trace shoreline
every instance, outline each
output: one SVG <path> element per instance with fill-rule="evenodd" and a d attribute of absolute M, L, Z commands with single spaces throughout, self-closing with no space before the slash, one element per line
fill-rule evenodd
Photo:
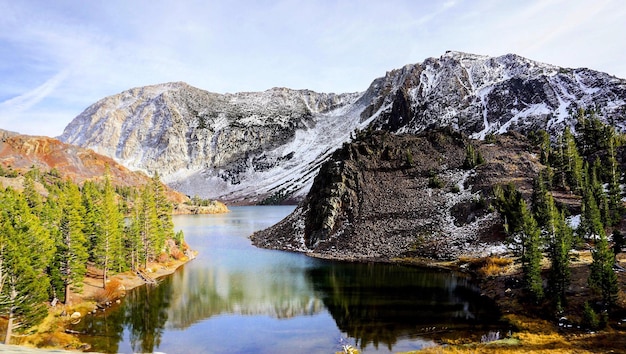
<path fill-rule="evenodd" d="M 613 352 L 626 352 L 626 297 L 626 272 L 618 273 L 620 292 L 619 300 L 613 315 L 606 328 L 593 331 L 585 330 L 579 327 L 582 320 L 582 303 L 594 300 L 594 294 L 587 286 L 588 268 L 591 263 L 591 251 L 572 251 L 571 257 L 575 258 L 570 267 L 572 274 L 568 304 L 559 316 L 547 310 L 549 306 L 546 302 L 539 304 L 531 304 L 525 299 L 521 281 L 522 275 L 521 266 L 512 255 L 461 257 L 455 260 L 441 261 L 418 257 L 411 257 L 384 259 L 350 257 L 310 252 L 305 254 L 310 257 L 325 260 L 342 262 L 383 263 L 444 270 L 463 274 L 471 278 L 480 287 L 481 295 L 492 300 L 500 313 L 501 320 L 514 330 L 508 333 L 501 331 L 495 340 L 477 342 L 466 339 L 450 340 L 443 337 L 435 340 L 437 346 L 404 353 L 464 353 L 521 352 L 578 353 Z M 620 253 L 616 259 L 617 265 L 626 266 L 626 253 Z M 548 270 L 549 264 L 544 261 L 543 268 L 544 273 Z"/>
<path fill-rule="evenodd" d="M 139 287 L 151 285 L 134 272 L 130 271 L 113 275 L 108 278 L 108 284 L 119 284 L 119 287 L 111 292 L 114 296 L 103 301 L 95 300 L 104 294 L 108 294 L 107 289 L 102 287 L 102 274 L 91 269 L 84 281 L 82 293 L 71 293 L 69 305 L 61 304 L 54 306 L 48 305 L 48 315 L 44 321 L 37 326 L 35 333 L 15 338 L 19 340 L 9 345 L 28 350 L 32 349 L 37 351 L 52 350 L 56 351 L 61 350 L 69 352 L 84 352 L 89 350 L 90 346 L 79 339 L 79 333 L 74 333 L 70 328 L 71 322 L 87 316 L 96 316 L 98 311 L 103 311 L 111 306 L 117 305 L 124 301 L 127 292 Z M 148 269 L 147 273 L 151 279 L 157 281 L 162 278 L 173 274 L 180 268 L 197 257 L 198 251 L 190 251 L 191 257 L 186 256 L 179 260 L 170 260 L 165 263 L 148 263 Z"/>

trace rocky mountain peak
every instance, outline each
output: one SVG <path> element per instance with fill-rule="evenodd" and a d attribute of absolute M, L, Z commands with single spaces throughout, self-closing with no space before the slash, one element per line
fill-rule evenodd
<path fill-rule="evenodd" d="M 244 92 L 228 94 L 211 93 L 180 82 L 135 88 L 103 99 L 88 108 L 69 124 L 60 139 L 66 142 L 89 148 L 115 159 L 129 168 L 149 172 L 158 171 L 165 181 L 187 194 L 237 203 L 276 202 L 303 198 L 321 164 L 357 130 L 368 127 L 398 133 L 418 133 L 429 129 L 448 127 L 476 138 L 513 131 L 524 133 L 538 129 L 545 129 L 556 134 L 566 125 L 573 126 L 574 114 L 580 108 L 593 109 L 602 120 L 624 131 L 626 111 L 626 80 L 588 69 L 569 69 L 538 62 L 512 54 L 496 57 L 449 51 L 439 57 L 393 70 L 374 80 L 365 92 L 337 94 L 277 87 L 261 92 Z"/>

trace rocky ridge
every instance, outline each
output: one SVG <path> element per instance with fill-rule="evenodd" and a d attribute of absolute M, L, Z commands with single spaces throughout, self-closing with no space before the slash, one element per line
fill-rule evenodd
<path fill-rule="evenodd" d="M 64 143 L 56 139 L 46 137 L 22 135 L 0 130 L 0 167 L 6 171 L 14 171 L 20 175 L 35 167 L 44 172 L 55 171 L 62 179 L 69 179 L 76 183 L 81 184 L 87 180 L 97 180 L 103 178 L 107 165 L 111 175 L 112 183 L 117 186 L 139 186 L 150 183 L 150 177 L 142 173 L 131 171 L 114 160 L 108 157 L 100 155 L 91 150 Z M 0 177 L 0 185 L 12 187 L 19 190 L 23 188 L 23 177 L 19 176 L 12 178 Z M 189 199 L 184 195 L 168 188 L 167 193 L 169 199 L 177 203 L 181 203 Z M 46 190 L 41 186 L 40 190 L 43 194 Z"/>
<path fill-rule="evenodd" d="M 373 98 L 362 114 L 362 119 L 366 119 L 378 111 L 377 117 L 372 124 L 377 128 L 397 132 L 414 133 L 433 128 L 450 126 L 475 138 L 483 139 L 488 134 L 501 134 L 511 130 L 525 133 L 539 129 L 544 129 L 552 133 L 560 133 L 565 125 L 573 126 L 575 122 L 573 115 L 579 108 L 594 109 L 604 122 L 625 130 L 624 119 L 626 111 L 626 81 L 604 73 L 584 68 L 572 69 L 533 61 L 514 54 L 492 57 L 452 51 L 448 51 L 439 58 L 428 58 L 422 63 L 407 65 L 400 69 L 390 71 L 384 77 L 374 80 L 365 95 Z"/>
<path fill-rule="evenodd" d="M 294 90 L 278 88 L 256 93 L 217 94 L 198 89 L 183 83 L 172 83 L 133 89 L 104 99 L 91 106 L 68 125 L 60 139 L 78 145 L 91 148 L 98 152 L 112 157 L 131 168 L 159 172 L 165 182 L 187 194 L 238 202 L 259 203 L 269 197 L 280 198 L 297 192 L 310 184 L 315 171 L 330 153 L 333 147 L 348 138 L 350 132 L 359 126 L 358 115 L 352 111 L 357 94 L 321 94 L 306 90 Z"/>
<path fill-rule="evenodd" d="M 182 83 L 173 83 L 136 88 L 103 99 L 88 108 L 69 124 L 60 138 L 66 142 L 93 149 L 133 169 L 159 172 L 165 182 L 186 194 L 244 204 L 275 203 L 301 199 L 306 195 L 321 164 L 343 143 L 350 140 L 350 132 L 368 127 L 399 133 L 416 133 L 434 128 L 449 127 L 476 138 L 513 131 L 526 132 L 540 128 L 557 133 L 565 125 L 574 125 L 572 115 L 578 108 L 594 109 L 602 120 L 623 131 L 626 108 L 626 80 L 588 69 L 570 69 L 537 62 L 513 54 L 491 57 L 450 51 L 438 58 L 432 58 L 388 72 L 385 76 L 374 80 L 368 89 L 362 93 L 332 94 L 277 88 L 261 92 L 222 94 L 211 93 Z"/>
<path fill-rule="evenodd" d="M 514 182 L 523 191 L 530 191 L 533 179 L 541 167 L 531 149 L 521 136 L 509 134 L 500 137 L 495 145 L 465 138 L 460 133 L 445 129 L 412 135 L 381 132 L 364 133 L 353 142 L 345 144 L 322 166 L 309 194 L 293 213 L 276 225 L 253 235 L 252 242 L 260 247 L 303 252 L 322 258 L 361 260 L 390 260 L 397 257 L 421 257 L 440 260 L 454 259 L 464 255 L 477 256 L 506 251 L 498 213 L 489 209 L 487 200 L 492 193 L 493 185 Z M 467 148 L 471 144 L 484 156 L 486 162 L 474 168 L 464 167 Z"/>

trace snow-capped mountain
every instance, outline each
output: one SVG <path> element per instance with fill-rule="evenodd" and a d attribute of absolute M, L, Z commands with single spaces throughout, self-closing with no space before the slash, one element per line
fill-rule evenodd
<path fill-rule="evenodd" d="M 482 138 L 489 133 L 503 133 L 509 130 L 526 132 L 540 128 L 555 133 L 562 131 L 564 124 L 574 125 L 574 115 L 579 108 L 594 109 L 603 120 L 624 130 L 624 120 L 626 116 L 626 80 L 588 69 L 570 69 L 537 62 L 512 54 L 496 57 L 492 57 L 449 51 L 439 58 L 429 58 L 422 63 L 411 65 L 387 73 L 385 77 L 374 80 L 366 94 L 371 100 L 362 115 L 363 119 L 369 119 L 372 114 L 377 115 L 374 125 L 379 128 L 397 132 L 415 133 L 433 127 L 451 126 L 476 138 Z"/>
<path fill-rule="evenodd" d="M 69 124 L 60 139 L 112 157 L 132 169 L 144 170 L 149 173 L 158 172 L 167 184 L 187 194 L 242 203 L 270 202 L 293 196 L 297 198 L 306 193 L 319 166 L 335 148 L 348 139 L 354 129 L 366 125 L 360 121 L 360 111 L 355 103 L 360 94 L 321 94 L 306 90 L 295 90 L 277 88 L 255 93 L 217 94 L 198 89 L 183 83 L 170 83 L 129 90 L 106 98 L 92 105 Z"/>
<path fill-rule="evenodd" d="M 103 99 L 88 108 L 71 122 L 60 137 L 62 141 L 86 147 L 113 158 L 130 168 L 159 173 L 165 182 L 187 194 L 242 203 L 275 202 L 287 197 L 298 199 L 306 194 L 320 166 L 334 150 L 350 139 L 352 131 L 370 126 L 395 132 L 415 133 L 434 127 L 451 126 L 479 139 L 490 133 L 500 133 L 510 130 L 528 131 L 540 127 L 556 133 L 566 124 L 574 124 L 572 114 L 579 108 L 593 108 L 603 120 L 623 130 L 626 113 L 626 80 L 588 69 L 568 69 L 536 62 L 511 54 L 499 57 L 489 57 L 457 52 L 448 52 L 439 58 L 433 58 L 392 71 L 377 79 L 363 93 L 329 94 L 279 88 L 253 93 L 215 94 L 181 83 L 172 83 L 132 89 Z"/>

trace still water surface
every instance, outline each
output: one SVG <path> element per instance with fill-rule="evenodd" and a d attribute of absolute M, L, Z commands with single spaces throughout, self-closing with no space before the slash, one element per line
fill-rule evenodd
<path fill-rule="evenodd" d="M 229 353 L 334 353 L 347 343 L 359 348 L 365 353 L 415 350 L 432 344 L 432 330 L 487 332 L 497 317 L 493 305 L 480 296 L 468 280 L 453 273 L 382 264 L 355 264 L 317 260 L 298 254 L 254 248 L 248 238 L 254 231 L 271 226 L 292 211 L 294 207 L 278 206 L 253 207 L 232 207 L 230 213 L 219 215 L 187 215 L 174 217 L 175 229 L 182 229 L 189 244 L 199 252 L 199 256 L 172 275 L 161 280 L 157 286 L 146 286 L 130 291 L 121 305 L 97 316 L 89 316 L 73 329 L 90 333 L 80 338 L 92 344 L 92 350 L 104 352 Z"/>

